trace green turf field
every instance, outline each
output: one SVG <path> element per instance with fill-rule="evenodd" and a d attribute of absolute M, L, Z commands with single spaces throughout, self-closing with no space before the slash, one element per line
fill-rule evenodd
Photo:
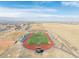
<path fill-rule="evenodd" d="M 31 37 L 28 41 L 28 44 L 34 44 L 38 45 L 43 44 L 49 44 L 48 39 L 48 37 L 44 34 L 46 33 L 40 32 L 36 32 L 38 33 L 33 33 Z"/>

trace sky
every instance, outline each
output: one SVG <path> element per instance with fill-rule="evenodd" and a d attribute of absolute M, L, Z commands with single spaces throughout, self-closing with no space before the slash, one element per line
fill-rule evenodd
<path fill-rule="evenodd" d="M 77 1 L 0 1 L 0 17 L 14 18 L 20 18 L 18 19 L 17 20 L 29 21 L 27 20 L 32 21 L 79 21 L 79 2 Z M 13 19 L 15 20 L 17 19 Z"/>

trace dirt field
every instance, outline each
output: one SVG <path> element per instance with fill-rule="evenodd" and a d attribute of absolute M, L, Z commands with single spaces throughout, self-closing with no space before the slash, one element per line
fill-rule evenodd
<path fill-rule="evenodd" d="M 61 36 L 71 44 L 79 49 L 79 24 L 77 25 L 65 24 L 43 24 L 43 25 L 45 28 L 46 29 L 50 31 L 54 32 L 60 35 Z"/>
<path fill-rule="evenodd" d="M 79 51 L 79 24 L 77 25 L 69 24 L 65 24 L 51 23 L 45 23 L 41 24 L 41 26 L 36 24 L 31 25 L 30 31 L 31 30 L 43 30 L 41 29 L 46 30 L 47 30 L 51 32 L 52 34 L 53 32 L 59 35 L 67 41 L 73 46 L 74 49 L 74 46 L 77 50 L 78 53 Z M 34 51 L 30 51 L 30 50 L 24 48 L 20 50 L 22 51 L 20 52 L 16 53 L 20 55 L 19 57 L 75 57 L 63 51 L 52 47 L 51 49 L 47 50 L 43 53 L 43 55 L 34 54 Z M 15 44 L 13 42 L 15 41 L 24 34 L 26 33 L 24 32 L 18 32 L 20 31 L 16 32 L 17 31 L 13 32 L 7 33 L 2 34 L 4 33 L 0 33 L 0 35 L 3 34 L 3 36 L 0 36 L 0 54 L 5 51 L 8 47 L 9 45 L 9 47 L 13 45 L 11 44 Z M 19 50 L 19 45 L 18 43 L 16 48 L 18 48 L 17 51 Z M 13 51 L 9 53 L 11 54 L 16 51 L 11 50 Z M 6 57 L 7 54 L 4 54 L 6 55 L 2 57 Z M 12 48 L 15 49 L 15 48 L 16 47 Z M 24 56 L 21 55 L 24 54 Z M 30 53 L 27 53 L 28 52 Z"/>

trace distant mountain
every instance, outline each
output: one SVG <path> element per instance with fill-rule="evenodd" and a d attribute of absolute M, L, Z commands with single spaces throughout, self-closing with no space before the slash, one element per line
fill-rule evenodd
<path fill-rule="evenodd" d="M 47 23 L 45 22 L 50 23 L 61 23 L 74 24 L 79 24 L 79 21 L 75 20 L 77 21 L 72 21 L 69 19 L 71 21 L 67 21 L 62 19 L 61 21 L 56 20 L 55 21 L 53 17 L 54 22 L 53 20 L 52 22 L 49 18 L 49 21 L 43 21 L 42 19 L 40 22 L 38 18 L 36 21 L 31 19 L 29 20 L 30 19 L 18 18 L 6 17 L 0 17 L 0 23 L 7 24 L 23 24 L 21 23 L 25 24 L 29 22 L 32 23 Z M 67 18 L 67 20 L 68 20 L 68 19 Z"/>
<path fill-rule="evenodd" d="M 9 17 L 0 17 L 0 23 L 13 23 L 17 21 L 14 21 L 14 18 L 9 18 L 11 17 L 7 18 Z"/>
<path fill-rule="evenodd" d="M 25 23 L 25 21 L 19 21 L 19 18 L 15 18 L 9 17 L 0 17 L 0 23 L 1 23 L 5 24 L 3 23 L 8 24 L 18 24 Z"/>

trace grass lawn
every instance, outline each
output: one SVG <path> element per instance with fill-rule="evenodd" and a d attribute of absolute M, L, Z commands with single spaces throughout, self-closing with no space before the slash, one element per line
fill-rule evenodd
<path fill-rule="evenodd" d="M 28 41 L 27 43 L 30 45 L 31 44 L 39 45 L 42 44 L 49 44 L 49 42 L 48 37 L 44 34 L 46 33 L 40 32 L 36 32 L 38 33 L 33 33 L 31 37 Z"/>

